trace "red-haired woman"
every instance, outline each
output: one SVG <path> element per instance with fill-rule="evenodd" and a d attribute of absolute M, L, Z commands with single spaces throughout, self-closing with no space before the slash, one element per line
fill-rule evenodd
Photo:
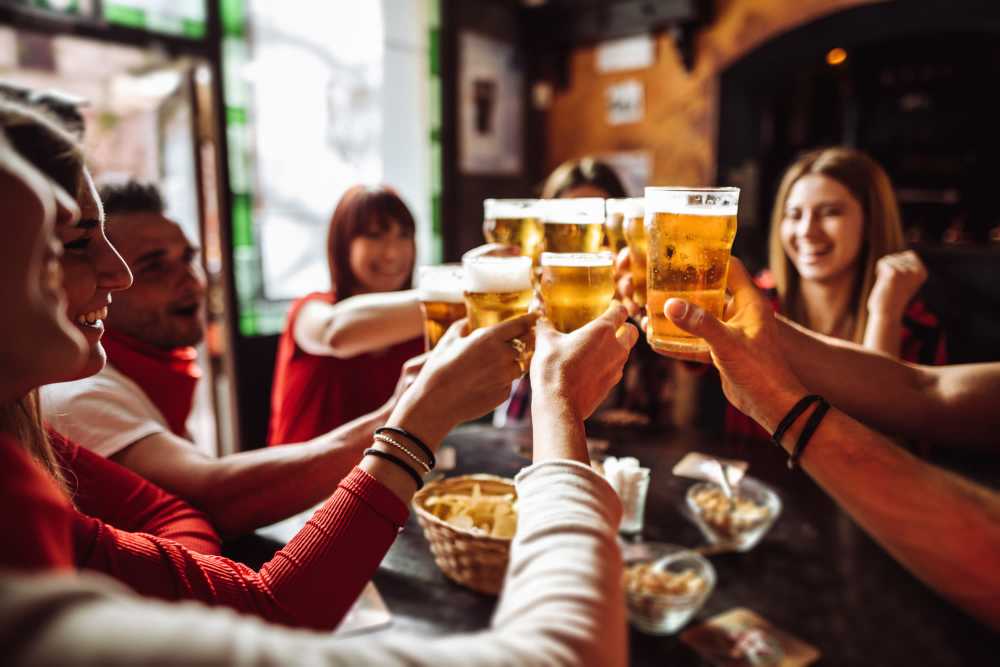
<path fill-rule="evenodd" d="M 414 219 L 400 197 L 390 188 L 355 186 L 347 190 L 334 211 L 328 232 L 327 251 L 332 289 L 308 294 L 292 305 L 276 358 L 268 443 L 303 442 L 382 406 L 392 394 L 405 361 L 424 352 L 422 315 L 415 290 L 410 289 L 415 258 Z"/>

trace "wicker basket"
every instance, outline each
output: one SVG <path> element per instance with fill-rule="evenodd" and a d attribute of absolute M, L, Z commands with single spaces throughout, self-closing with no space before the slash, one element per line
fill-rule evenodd
<path fill-rule="evenodd" d="M 500 591 L 506 574 L 511 539 L 481 535 L 450 525 L 433 514 L 424 505 L 430 497 L 443 494 L 471 494 L 474 486 L 478 484 L 483 495 L 503 495 L 515 492 L 513 480 L 485 474 L 476 474 L 445 479 L 428 484 L 413 497 L 413 505 L 419 522 L 429 543 L 436 562 L 445 575 L 454 581 L 478 592 L 496 595 Z"/>

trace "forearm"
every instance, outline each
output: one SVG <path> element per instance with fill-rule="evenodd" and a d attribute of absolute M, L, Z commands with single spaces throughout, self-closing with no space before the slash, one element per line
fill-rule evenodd
<path fill-rule="evenodd" d="M 817 334 L 778 316 L 781 347 L 785 358 L 802 384 L 812 392 L 823 395 L 834 405 L 853 417 L 890 435 L 916 438 L 925 436 L 928 411 L 933 401 L 931 390 L 933 382 L 922 370 L 853 344 Z"/>
<path fill-rule="evenodd" d="M 331 310 L 333 314 L 324 330 L 324 339 L 334 356 L 345 358 L 391 346 L 420 336 L 423 332 L 423 321 L 416 290 L 364 295 L 352 297 L 334 306 Z"/>
<path fill-rule="evenodd" d="M 589 464 L 589 458 L 583 421 L 572 409 L 567 402 L 558 398 L 559 391 L 536 391 L 532 397 L 533 461 L 537 463 L 553 460 L 571 460 Z"/>
<path fill-rule="evenodd" d="M 870 312 L 866 327 L 863 343 L 864 347 L 887 355 L 895 359 L 900 357 L 902 334 L 902 315 L 894 316 L 894 314 L 879 312 Z"/>
<path fill-rule="evenodd" d="M 782 352 L 800 381 L 811 391 L 822 395 L 848 415 L 890 436 L 899 436 L 955 446 L 978 447 L 995 450 L 1000 429 L 1000 412 L 995 405 L 995 397 L 1000 394 L 1000 363 L 928 367 L 907 364 L 853 344 L 816 334 L 779 317 L 778 322 Z"/>
<path fill-rule="evenodd" d="M 994 627 L 1000 628 L 1000 570 L 995 566 L 1000 559 L 1000 495 L 920 460 L 834 408 L 829 412 L 809 444 L 800 462 L 804 470 L 832 496 L 865 530 L 914 575 L 956 605 Z M 803 415 L 781 444 L 790 452 L 807 418 Z"/>

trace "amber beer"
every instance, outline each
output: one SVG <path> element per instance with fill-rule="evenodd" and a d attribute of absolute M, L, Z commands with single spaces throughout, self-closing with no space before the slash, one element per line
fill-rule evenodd
<path fill-rule="evenodd" d="M 418 270 L 418 285 L 417 290 L 424 317 L 426 350 L 433 349 L 443 335 L 454 322 L 464 317 L 466 313 L 463 290 L 463 273 L 461 265 L 441 265 L 439 266 L 421 266 Z"/>
<path fill-rule="evenodd" d="M 646 209 L 645 228 L 647 239 L 648 322 L 647 339 L 652 347 L 665 352 L 692 353 L 707 351 L 708 347 L 704 340 L 690 335 L 671 323 L 664 313 L 665 302 L 671 298 L 682 298 L 703 308 L 717 317 L 722 317 L 724 305 L 730 254 L 737 227 L 739 188 L 713 188 L 695 189 L 646 187 Z"/>
<path fill-rule="evenodd" d="M 560 253 L 594 253 L 600 250 L 604 235 L 605 211 L 604 198 L 577 198 L 575 199 L 559 199 L 545 200 L 544 239 L 544 251 Z"/>
<path fill-rule="evenodd" d="M 542 274 L 540 283 L 542 300 L 546 316 L 558 331 L 568 334 L 600 316 L 608 307 L 614 295 L 613 257 L 609 252 L 593 253 L 552 253 L 544 252 L 541 257 Z"/>
<path fill-rule="evenodd" d="M 521 254 L 536 260 L 541 252 L 543 237 L 543 228 L 542 224 L 543 210 L 542 200 L 532 199 L 485 199 L 484 204 L 484 218 L 483 231 L 486 242 L 520 246 Z"/>
<path fill-rule="evenodd" d="M 629 249 L 630 264 L 634 291 L 632 299 L 639 307 L 645 307 L 647 298 L 647 245 L 644 224 L 644 198 L 631 198 L 623 201 L 623 230 L 625 239 Z"/>
<path fill-rule="evenodd" d="M 624 234 L 625 203 L 628 199 L 606 199 L 606 211 L 605 232 L 607 249 L 616 255 L 626 244 Z"/>
<path fill-rule="evenodd" d="M 527 313 L 531 305 L 533 295 L 532 280 L 532 260 L 527 257 L 477 257 L 464 260 L 464 294 L 470 331 L 491 326 Z M 527 368 L 533 348 L 533 339 L 521 340 L 523 349 L 520 360 L 523 370 Z"/>

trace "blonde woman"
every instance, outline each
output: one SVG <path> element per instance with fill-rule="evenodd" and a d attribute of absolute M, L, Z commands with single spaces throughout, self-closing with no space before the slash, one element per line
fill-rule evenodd
<path fill-rule="evenodd" d="M 904 361 L 926 364 L 946 364 L 945 340 L 938 319 L 916 296 L 928 274 L 916 253 L 906 249 L 898 207 L 889 177 L 876 160 L 855 149 L 834 146 L 805 153 L 787 169 L 779 186 L 772 214 L 770 241 L 770 270 L 757 277 L 758 286 L 769 290 L 775 310 L 813 331 L 860 344 Z M 732 409 L 727 416 L 727 433 L 744 436 L 759 435 L 759 429 L 741 414 Z"/>

